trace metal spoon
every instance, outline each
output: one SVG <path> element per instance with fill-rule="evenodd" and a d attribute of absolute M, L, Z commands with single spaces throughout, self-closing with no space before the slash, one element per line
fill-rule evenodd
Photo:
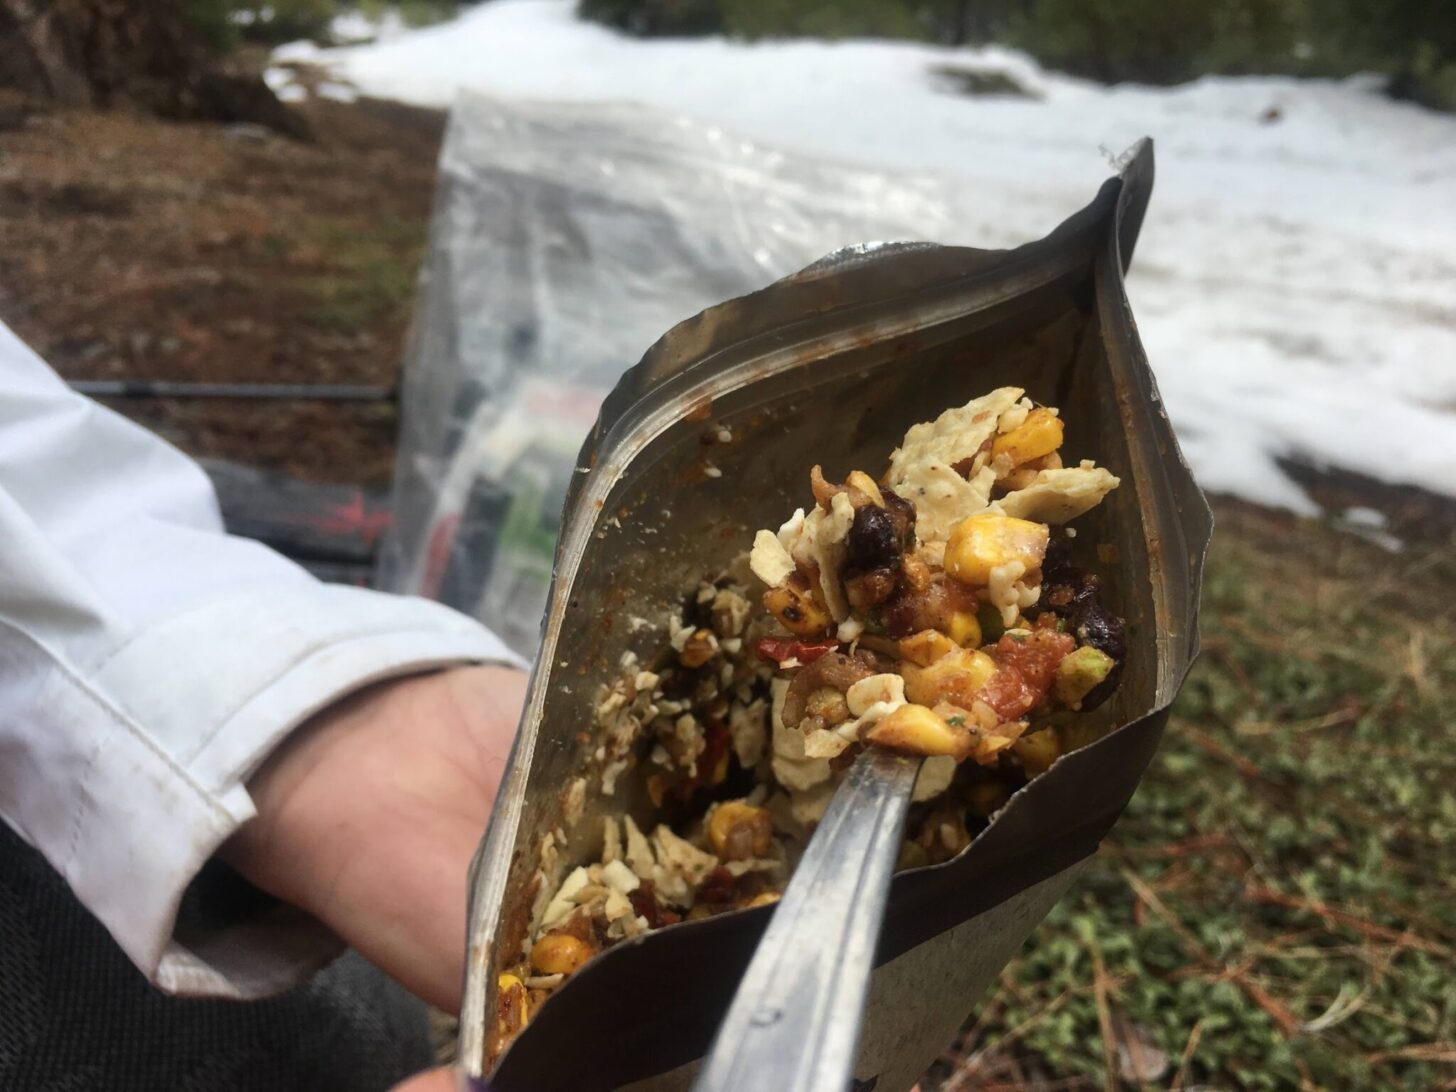
<path fill-rule="evenodd" d="M 849 1087 L 872 965 L 911 794 L 922 759 L 869 748 L 861 753 L 836 791 L 795 872 L 744 975 L 694 1087 L 694 1092 L 742 1092 L 767 1088 L 782 1092 L 844 1092 Z"/>

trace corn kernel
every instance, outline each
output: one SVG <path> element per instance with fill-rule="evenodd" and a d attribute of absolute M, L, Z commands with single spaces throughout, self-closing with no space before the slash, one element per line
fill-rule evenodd
<path fill-rule="evenodd" d="M 999 485 L 1008 492 L 1024 489 L 1033 485 L 1040 471 L 1038 467 L 1034 464 L 1014 469 L 999 479 Z"/>
<path fill-rule="evenodd" d="M 952 531 L 945 550 L 945 570 L 955 579 L 970 586 L 985 586 L 990 582 L 992 570 L 1016 560 L 1028 571 L 1039 568 L 1046 552 L 1049 540 L 1049 529 L 1046 525 L 993 513 L 979 513 L 959 522 Z"/>
<path fill-rule="evenodd" d="M 912 592 L 919 593 L 923 592 L 930 586 L 933 574 L 925 559 L 921 555 L 926 551 L 922 550 L 913 554 L 905 554 L 901 561 L 902 586 Z"/>
<path fill-rule="evenodd" d="M 850 718 L 850 710 L 844 693 L 832 687 L 822 687 L 811 693 L 805 703 L 805 716 L 817 718 L 826 727 L 834 726 Z"/>
<path fill-rule="evenodd" d="M 530 956 L 531 965 L 541 974 L 571 974 L 596 954 L 593 946 L 581 939 L 566 933 L 545 934 L 533 947 Z"/>
<path fill-rule="evenodd" d="M 827 610 L 808 593 L 795 588 L 790 583 L 767 590 L 763 597 L 763 605 L 790 632 L 801 637 L 822 637 L 828 630 L 831 620 Z"/>
<path fill-rule="evenodd" d="M 944 859 L 949 859 L 957 855 L 970 845 L 971 838 L 963 820 L 958 817 L 940 823 L 936 831 Z"/>
<path fill-rule="evenodd" d="M 946 700 L 965 709 L 971 707 L 996 670 L 996 662 L 982 651 L 957 647 L 923 668 L 908 662 L 902 668 L 905 681 L 905 693 L 909 700 L 929 707 Z"/>
<path fill-rule="evenodd" d="M 498 1012 L 498 1020 L 504 1032 L 511 1033 L 520 1029 L 526 1024 L 528 1015 L 526 991 L 520 978 L 511 974 L 503 973 L 498 976 L 499 1003 Z"/>
<path fill-rule="evenodd" d="M 1063 442 L 1064 422 L 1048 409 L 1040 408 L 1031 411 L 1020 426 L 996 438 L 992 448 L 992 458 L 1003 455 L 1008 455 L 1013 466 L 1019 466 L 1024 463 L 1043 457 L 1057 450 Z"/>
<path fill-rule="evenodd" d="M 710 842 L 718 856 L 726 860 L 742 860 L 767 857 L 772 849 L 772 825 L 768 810 L 737 801 L 730 801 L 717 805 L 708 821 L 708 834 Z"/>
<path fill-rule="evenodd" d="M 1019 738 L 1012 746 L 1029 778 L 1034 777 L 1044 772 L 1061 753 L 1060 742 L 1055 729 L 1049 728 Z"/>
<path fill-rule="evenodd" d="M 719 647 L 716 635 L 710 630 L 701 627 L 690 636 L 678 655 L 679 661 L 686 667 L 694 669 L 708 662 Z"/>
<path fill-rule="evenodd" d="M 947 628 L 949 637 L 959 645 L 968 648 L 976 648 L 982 644 L 982 631 L 976 614 L 965 611 L 953 611 Z"/>
<path fill-rule="evenodd" d="M 926 629 L 898 641 L 898 650 L 903 658 L 920 667 L 927 667 L 943 656 L 955 650 L 956 646 L 952 639 L 936 630 Z"/>
<path fill-rule="evenodd" d="M 774 892 L 762 892 L 749 900 L 746 904 L 746 908 L 753 908 L 775 904 L 781 899 L 781 895 Z"/>
<path fill-rule="evenodd" d="M 866 737 L 869 742 L 895 750 L 928 756 L 948 755 L 960 760 L 968 754 L 973 742 L 972 734 L 964 728 L 953 727 L 923 705 L 907 704 L 896 709 L 872 727 Z"/>
<path fill-rule="evenodd" d="M 865 495 L 869 502 L 878 507 L 885 507 L 883 496 L 877 483 L 864 472 L 856 470 L 851 472 L 846 480 L 846 484 L 852 491 L 857 490 Z"/>

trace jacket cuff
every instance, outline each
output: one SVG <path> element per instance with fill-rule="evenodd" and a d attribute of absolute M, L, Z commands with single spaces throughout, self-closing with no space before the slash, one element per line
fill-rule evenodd
<path fill-rule="evenodd" d="M 288 988 L 335 956 L 341 946 L 320 923 L 280 903 L 243 922 L 220 929 L 177 928 L 182 894 L 222 843 L 256 812 L 243 783 L 292 729 L 347 694 L 377 681 L 452 665 L 487 662 L 524 666 L 524 662 L 481 625 L 433 602 L 300 581 L 297 585 L 233 594 L 149 626 L 85 679 L 54 671 L 46 683 L 53 691 L 41 707 L 83 723 L 106 719 L 112 726 L 88 754 L 52 755 L 43 763 L 48 791 L 75 801 L 63 830 L 27 831 L 139 968 L 162 990 L 196 996 L 253 998 Z"/>

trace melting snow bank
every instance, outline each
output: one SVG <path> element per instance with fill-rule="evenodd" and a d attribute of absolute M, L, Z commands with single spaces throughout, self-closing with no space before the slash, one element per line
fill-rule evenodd
<path fill-rule="evenodd" d="M 887 41 L 736 43 L 720 39 L 637 41 L 574 19 L 571 0 L 497 0 L 444 24 L 363 47 L 323 51 L 302 44 L 281 48 L 276 61 L 314 61 L 366 93 L 427 105 L 449 105 L 463 87 L 506 98 L 639 102 L 695 116 L 765 144 L 894 171 L 952 175 L 973 210 L 950 236 L 936 224 L 935 241 L 1004 247 L 1036 237 L 1081 205 L 1109 170 L 1108 157 L 1144 134 L 1156 138 L 1160 178 L 1129 286 L 1146 346 L 1187 454 L 1205 488 L 1305 512 L 1314 505 L 1276 466 L 1287 455 L 1456 496 L 1456 119 L 1388 101 L 1365 79 L 1340 82 L 1261 78 L 1209 78 L 1176 88 L 1103 87 L 1041 71 L 1023 56 L 999 49 L 947 49 Z M 1004 73 L 1024 93 L 972 97 L 956 92 L 946 69 Z"/>

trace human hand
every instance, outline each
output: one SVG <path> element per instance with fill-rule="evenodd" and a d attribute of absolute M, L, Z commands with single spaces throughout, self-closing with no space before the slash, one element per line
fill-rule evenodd
<path fill-rule="evenodd" d="M 394 1087 L 393 1092 L 456 1092 L 459 1088 L 458 1078 L 452 1070 L 441 1068 L 426 1071 Z"/>
<path fill-rule="evenodd" d="M 458 1012 L 464 973 L 468 865 L 487 823 L 505 768 L 524 697 L 526 676 L 512 668 L 463 667 L 381 683 L 337 703 L 300 727 L 248 782 L 259 813 L 224 845 L 222 857 L 258 887 L 313 914 L 379 967 L 437 1008 Z"/>

